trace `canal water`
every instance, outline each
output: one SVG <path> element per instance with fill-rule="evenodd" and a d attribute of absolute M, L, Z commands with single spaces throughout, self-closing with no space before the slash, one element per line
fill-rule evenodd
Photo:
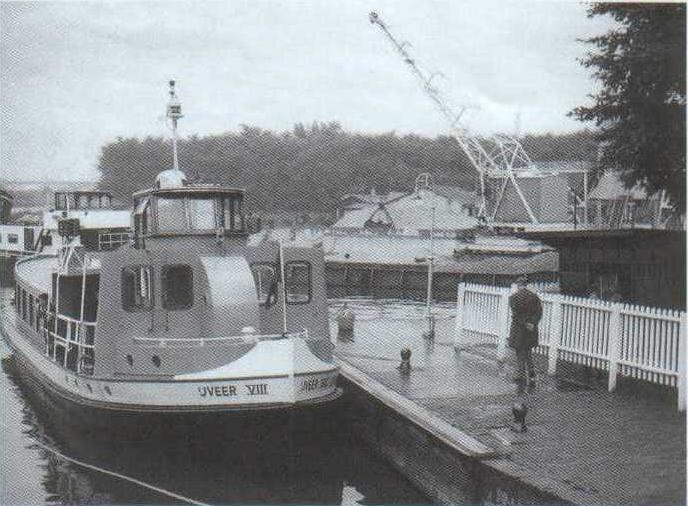
<path fill-rule="evenodd" d="M 204 419 L 196 417 L 135 418 L 121 425 L 93 427 L 80 417 L 64 411 L 34 389 L 3 339 L 0 343 L 0 403 L 2 426 L 0 450 L 0 505 L 78 504 L 183 504 L 179 500 L 112 476 L 71 463 L 39 446 L 36 441 L 79 461 L 122 474 L 203 503 L 220 504 L 330 504 L 334 505 L 375 504 L 428 504 L 428 500 L 403 477 L 359 442 L 349 429 L 352 414 L 345 399 L 325 409 L 295 413 L 284 412 L 265 415 L 220 416 Z M 0 294 L 6 299 L 10 293 L 6 288 Z"/>

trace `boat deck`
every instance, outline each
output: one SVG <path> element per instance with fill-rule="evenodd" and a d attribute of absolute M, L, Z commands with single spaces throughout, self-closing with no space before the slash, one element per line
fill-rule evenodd
<path fill-rule="evenodd" d="M 454 321 L 451 308 L 440 311 L 435 342 L 428 342 L 420 336 L 426 325 L 420 305 L 410 310 L 382 308 L 364 304 L 348 303 L 357 315 L 353 342 L 339 341 L 335 352 L 343 370 L 379 386 L 378 394 L 386 389 L 390 406 L 394 396 L 401 396 L 409 406 L 396 410 L 437 437 L 437 426 L 448 423 L 458 436 L 445 429 L 441 437 L 455 437 L 455 446 L 468 445 L 481 451 L 473 455 L 495 471 L 570 502 L 578 504 L 683 504 L 685 500 L 686 472 L 686 416 L 657 396 L 631 389 L 610 393 L 594 384 L 546 376 L 546 367 L 538 366 L 538 387 L 529 397 L 528 430 L 525 434 L 513 434 L 509 429 L 514 389 L 510 367 L 499 368 L 489 353 L 454 353 L 453 342 Z M 411 348 L 413 372 L 404 377 L 397 368 L 402 347 Z M 332 335 L 336 337 L 336 325 L 332 322 Z"/>

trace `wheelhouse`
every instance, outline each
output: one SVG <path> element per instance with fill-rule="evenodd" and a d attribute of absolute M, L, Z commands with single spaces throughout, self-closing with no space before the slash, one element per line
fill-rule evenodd
<path fill-rule="evenodd" d="M 54 195 L 54 211 L 84 210 L 105 209 L 111 209 L 113 205 L 112 195 L 108 192 L 100 191 L 75 191 L 71 192 L 56 192 Z"/>
<path fill-rule="evenodd" d="M 135 238 L 139 241 L 155 237 L 170 237 L 203 235 L 245 237 L 247 233 L 243 210 L 244 190 L 213 185 L 188 185 L 181 171 L 167 171 L 157 178 L 155 188 L 134 193 L 134 204 L 133 225 Z"/>

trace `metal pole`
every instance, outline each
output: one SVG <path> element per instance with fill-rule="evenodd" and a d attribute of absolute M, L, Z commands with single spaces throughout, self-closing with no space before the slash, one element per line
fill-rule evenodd
<path fill-rule="evenodd" d="M 82 277 L 82 291 L 81 295 L 80 316 L 80 322 L 83 322 L 84 318 L 85 297 L 86 279 L 86 255 L 85 253 L 82 262 L 83 262 Z"/>
<path fill-rule="evenodd" d="M 279 242 L 280 271 L 282 284 L 282 301 L 283 323 L 283 334 L 287 334 L 287 303 L 286 299 L 287 295 L 286 287 L 284 255 L 282 239 L 280 239 Z"/>
<path fill-rule="evenodd" d="M 584 193 L 584 223 L 586 228 L 588 225 L 588 171 L 584 172 L 584 189 L 583 187 Z"/>
<path fill-rule="evenodd" d="M 173 154 L 173 167 L 175 171 L 179 170 L 178 160 L 177 147 L 177 118 L 172 118 L 173 125 L 172 132 Z"/>
<path fill-rule="evenodd" d="M 432 312 L 432 289 L 433 275 L 434 253 L 434 237 L 435 215 L 435 206 L 433 205 L 431 209 L 432 214 L 431 217 L 430 240 L 430 254 L 428 260 L 428 270 L 427 293 L 426 307 L 427 311 L 428 329 L 426 337 L 430 339 L 434 338 L 434 324 Z"/>
<path fill-rule="evenodd" d="M 54 331 L 57 335 L 57 322 L 58 318 L 57 318 L 59 311 L 59 295 L 60 289 L 59 291 L 60 281 L 60 267 L 58 264 L 58 269 L 56 275 L 56 287 L 55 302 L 54 325 Z"/>

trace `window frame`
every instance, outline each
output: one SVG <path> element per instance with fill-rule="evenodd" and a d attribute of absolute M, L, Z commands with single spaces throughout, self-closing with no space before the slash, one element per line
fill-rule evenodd
<path fill-rule="evenodd" d="M 186 234 L 190 233 L 190 223 L 188 206 L 186 201 L 186 197 L 182 195 L 168 194 L 164 195 L 158 195 L 155 200 L 155 228 L 156 232 L 163 235 L 168 234 L 174 235 L 181 234 Z M 170 229 L 161 227 L 161 217 L 163 213 L 161 213 L 160 204 L 163 201 L 171 201 L 181 202 L 183 214 L 183 225 L 184 226 Z"/>
<path fill-rule="evenodd" d="M 217 216 L 218 215 L 217 208 L 217 198 L 211 195 L 210 196 L 201 194 L 199 195 L 192 194 L 184 197 L 187 220 L 187 225 L 186 232 L 196 233 L 211 232 L 217 230 L 219 227 Z M 210 228 L 200 228 L 196 227 L 194 221 L 195 221 L 194 217 L 195 213 L 192 213 L 192 202 L 196 201 L 210 202 L 212 209 L 211 215 L 213 220 L 213 226 Z"/>
<path fill-rule="evenodd" d="M 133 264 L 122 267 L 120 281 L 121 285 L 120 294 L 121 306 L 124 311 L 133 313 L 138 312 L 149 312 L 153 310 L 155 306 L 155 282 L 154 269 L 152 265 L 144 264 Z M 148 286 L 149 295 L 148 299 L 149 303 L 145 306 L 135 305 L 126 306 L 124 296 L 125 298 L 124 286 L 125 288 L 125 270 L 138 269 L 142 268 L 146 268 L 150 270 L 149 279 L 149 288 Z"/>
<path fill-rule="evenodd" d="M 298 264 L 303 265 L 307 267 L 308 281 L 308 293 L 307 300 L 301 301 L 290 300 L 289 285 L 286 279 L 284 281 L 284 291 L 287 304 L 292 305 L 298 305 L 309 304 L 312 300 L 312 266 L 310 262 L 303 260 L 292 260 L 285 262 L 285 278 L 287 278 L 288 269 L 290 265 Z M 296 295 L 302 295 L 300 294 L 293 294 Z"/>
<path fill-rule="evenodd" d="M 21 297 L 22 301 L 21 306 L 21 317 L 24 322 L 27 322 L 28 313 L 27 300 L 28 299 L 26 290 L 22 288 L 21 291 Z"/>
<path fill-rule="evenodd" d="M 269 304 L 270 298 L 271 293 L 269 291 L 266 295 L 265 300 L 261 300 L 259 288 L 256 282 L 256 277 L 254 269 L 262 267 L 269 267 L 273 272 L 273 283 L 277 282 L 278 276 L 279 267 L 273 262 L 262 261 L 264 262 L 257 262 L 253 263 L 249 266 L 254 277 L 254 283 L 256 283 L 256 291 L 258 299 L 259 305 L 266 307 L 275 303 Z M 279 291 L 278 289 L 275 295 L 279 298 Z"/>
<path fill-rule="evenodd" d="M 160 287 L 162 308 L 168 311 L 182 311 L 190 309 L 194 306 L 195 297 L 194 290 L 194 280 L 193 269 L 190 264 L 178 263 L 173 264 L 169 264 L 161 266 L 160 275 Z M 183 306 L 171 307 L 168 306 L 167 287 L 167 275 L 168 271 L 174 268 L 178 268 L 179 267 L 183 267 L 188 269 L 190 276 L 191 295 L 188 304 Z"/>

